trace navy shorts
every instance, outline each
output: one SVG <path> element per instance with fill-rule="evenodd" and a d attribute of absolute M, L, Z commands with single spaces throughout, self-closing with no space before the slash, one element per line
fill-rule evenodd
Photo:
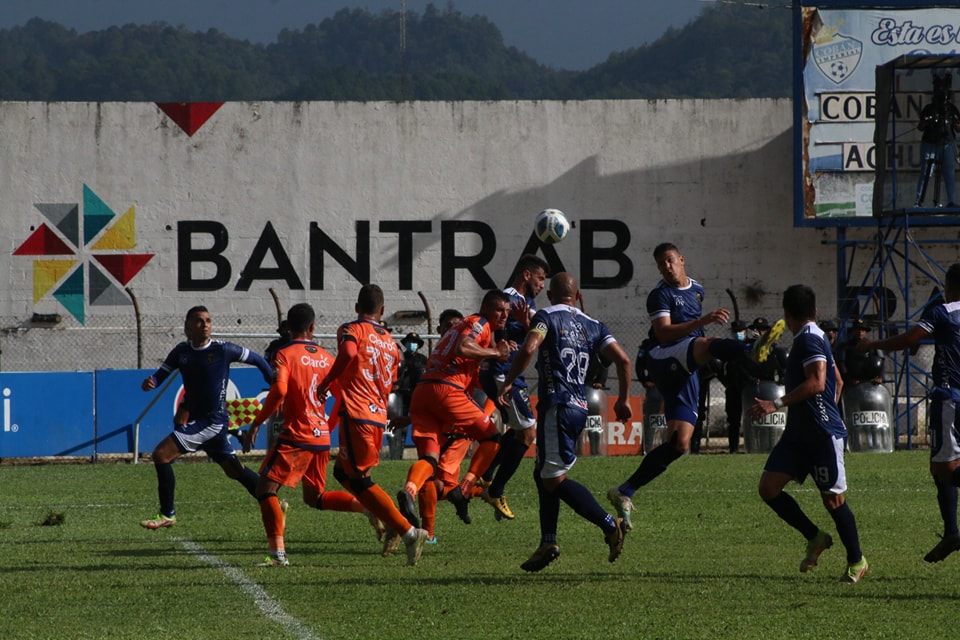
<path fill-rule="evenodd" d="M 531 403 L 525 383 L 517 383 L 521 381 L 515 381 L 511 389 L 510 401 L 507 406 L 502 406 L 499 401 L 498 393 L 499 393 L 498 383 L 502 383 L 505 379 L 504 375 L 498 375 L 482 369 L 478 375 L 480 385 L 487 397 L 494 401 L 501 414 L 503 424 L 515 430 L 522 430 L 534 427 L 536 423 L 536 416 Z"/>
<path fill-rule="evenodd" d="M 581 408 L 562 405 L 553 405 L 538 419 L 537 430 L 537 465 L 541 478 L 556 478 L 568 472 L 577 460 L 576 449 L 577 442 L 586 425 L 587 412 Z"/>
<path fill-rule="evenodd" d="M 217 424 L 205 419 L 191 420 L 184 425 L 176 425 L 173 435 L 181 451 L 186 453 L 201 450 L 208 454 L 213 461 L 220 463 L 236 456 L 236 452 L 230 443 L 226 424 Z"/>
<path fill-rule="evenodd" d="M 832 435 L 816 426 L 808 429 L 787 429 L 771 452 L 763 471 L 785 473 L 801 484 L 810 475 L 821 493 L 843 494 L 846 490 L 844 456 L 845 438 Z"/>
<path fill-rule="evenodd" d="M 648 350 L 646 360 L 649 377 L 653 380 L 664 399 L 664 414 L 667 421 L 679 420 L 692 424 L 696 424 L 698 416 L 700 383 L 693 357 L 693 346 L 695 338 L 691 337 L 665 347 L 658 346 Z"/>

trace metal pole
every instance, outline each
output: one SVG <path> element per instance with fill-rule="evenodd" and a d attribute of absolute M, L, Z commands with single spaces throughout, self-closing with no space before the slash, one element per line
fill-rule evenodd
<path fill-rule="evenodd" d="M 137 464 L 139 455 L 139 434 L 140 424 L 143 419 L 161 397 L 163 393 L 179 375 L 179 371 L 175 371 L 161 386 L 157 391 L 154 397 L 136 419 L 133 426 L 134 430 L 133 455 L 133 464 Z"/>

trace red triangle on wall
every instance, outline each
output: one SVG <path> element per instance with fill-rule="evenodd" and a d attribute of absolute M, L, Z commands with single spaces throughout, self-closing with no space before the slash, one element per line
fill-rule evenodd
<path fill-rule="evenodd" d="M 157 102 L 156 105 L 184 131 L 190 136 L 200 129 L 211 116 L 222 106 L 224 102 L 197 102 L 193 103 L 175 102 L 169 102 L 163 103 Z"/>
<path fill-rule="evenodd" d="M 41 224 L 13 253 L 13 255 L 38 255 L 42 256 L 57 255 L 74 255 L 75 251 L 72 249 L 62 240 L 45 224 Z"/>
<path fill-rule="evenodd" d="M 156 254 L 106 254 L 93 256 L 115 279 L 125 286 L 150 260 Z"/>

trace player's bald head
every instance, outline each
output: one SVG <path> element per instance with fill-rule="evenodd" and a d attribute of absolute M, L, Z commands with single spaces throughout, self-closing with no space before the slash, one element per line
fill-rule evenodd
<path fill-rule="evenodd" d="M 579 286 L 575 276 L 568 272 L 559 272 L 551 278 L 548 294 L 550 301 L 556 303 L 565 302 L 570 303 L 575 302 L 579 293 Z"/>

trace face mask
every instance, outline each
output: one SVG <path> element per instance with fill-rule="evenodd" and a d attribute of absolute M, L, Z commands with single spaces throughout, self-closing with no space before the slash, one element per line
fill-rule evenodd
<path fill-rule="evenodd" d="M 408 352 L 416 352 L 418 348 L 418 344 L 408 344 L 407 347 Z"/>
<path fill-rule="evenodd" d="M 744 341 L 746 337 L 746 333 L 743 331 L 738 331 L 736 334 L 736 340 L 740 341 Z"/>

